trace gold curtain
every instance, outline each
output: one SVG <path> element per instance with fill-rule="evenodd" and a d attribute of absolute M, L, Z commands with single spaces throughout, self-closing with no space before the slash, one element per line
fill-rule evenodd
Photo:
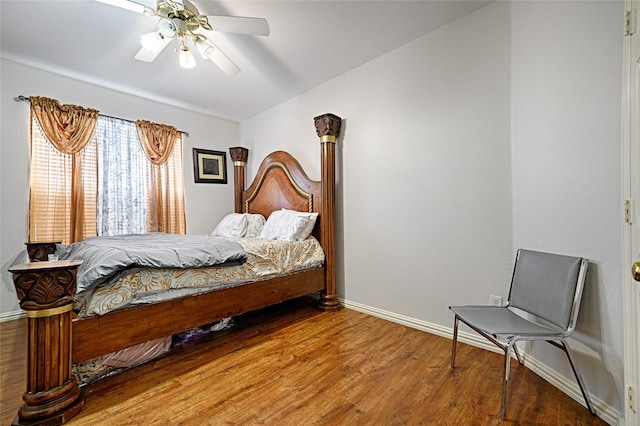
<path fill-rule="evenodd" d="M 33 118 L 31 143 L 32 147 L 32 165 L 30 189 L 29 228 L 29 242 L 59 240 L 67 243 L 79 241 L 89 236 L 96 235 L 95 201 L 97 196 L 97 156 L 94 139 L 91 143 L 99 111 L 74 105 L 61 105 L 57 100 L 43 97 L 31 97 L 31 112 Z M 43 151 L 43 140 L 48 142 L 60 152 L 60 156 L 48 156 L 47 160 L 37 161 L 34 157 L 37 151 Z M 55 179 L 57 187 L 43 192 L 42 188 L 49 188 Z M 36 132 L 40 131 L 43 137 L 34 136 L 34 126 L 38 124 Z M 67 226 L 60 228 L 56 222 L 65 222 Z"/>
<path fill-rule="evenodd" d="M 163 232 L 181 234 L 186 233 L 186 224 L 184 204 L 184 193 L 182 171 L 182 137 L 175 127 L 150 122 L 139 119 L 136 123 L 139 139 L 145 153 L 151 164 L 148 170 L 147 180 L 149 195 L 147 214 L 147 232 Z"/>
<path fill-rule="evenodd" d="M 68 154 L 74 154 L 80 151 L 85 147 L 94 131 L 99 111 L 71 104 L 61 105 L 57 100 L 44 97 L 30 97 L 31 110 L 37 119 L 44 133 L 51 143 L 61 152 Z"/>
<path fill-rule="evenodd" d="M 151 163 L 159 166 L 164 165 L 172 153 L 174 144 L 179 133 L 175 127 L 151 122 L 144 120 L 137 120 L 136 123 L 137 132 L 144 152 Z"/>

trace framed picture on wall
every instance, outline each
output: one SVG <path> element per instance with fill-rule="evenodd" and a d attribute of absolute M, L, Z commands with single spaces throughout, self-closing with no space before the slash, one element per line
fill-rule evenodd
<path fill-rule="evenodd" d="M 226 184 L 227 182 L 226 163 L 226 153 L 221 151 L 216 151 L 193 148 L 194 173 L 195 183 L 219 183 Z"/>

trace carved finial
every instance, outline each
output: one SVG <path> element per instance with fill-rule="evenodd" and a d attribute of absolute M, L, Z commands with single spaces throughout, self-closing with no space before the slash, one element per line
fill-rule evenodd
<path fill-rule="evenodd" d="M 55 254 L 56 250 L 56 244 L 62 244 L 59 240 L 58 242 L 27 243 L 26 242 L 28 257 L 31 262 L 45 261 L 49 260 L 48 258 L 50 254 Z"/>
<path fill-rule="evenodd" d="M 322 141 L 326 141 L 335 142 L 336 137 L 339 137 L 341 125 L 341 118 L 333 114 L 328 113 L 314 118 L 317 135 L 321 138 Z"/>
<path fill-rule="evenodd" d="M 233 160 L 234 164 L 239 163 L 246 164 L 248 157 L 248 149 L 243 147 L 231 147 L 229 148 L 231 159 Z"/>

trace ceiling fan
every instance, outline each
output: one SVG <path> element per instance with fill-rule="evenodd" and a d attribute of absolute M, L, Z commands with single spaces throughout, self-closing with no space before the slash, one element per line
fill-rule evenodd
<path fill-rule="evenodd" d="M 269 24 L 264 18 L 214 15 L 207 16 L 200 13 L 197 7 L 192 3 L 186 0 L 95 0 L 97 1 L 147 15 L 159 18 L 158 30 L 141 36 L 142 47 L 134 57 L 139 61 L 152 62 L 172 40 L 176 41 L 179 54 L 179 64 L 184 68 L 194 68 L 197 64 L 190 48 L 195 47 L 204 59 L 209 59 L 228 75 L 234 75 L 240 71 L 239 67 L 235 64 L 205 36 L 194 31 L 201 29 L 211 31 L 215 31 L 265 36 L 269 36 Z"/>

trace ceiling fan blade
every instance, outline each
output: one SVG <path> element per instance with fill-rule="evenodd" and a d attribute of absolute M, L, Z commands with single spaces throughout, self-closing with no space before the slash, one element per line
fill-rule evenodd
<path fill-rule="evenodd" d="M 224 72 L 229 76 L 234 75 L 240 72 L 240 68 L 229 59 L 222 51 L 215 47 L 215 51 L 208 57 Z"/>
<path fill-rule="evenodd" d="M 156 15 L 156 10 L 157 0 L 137 0 L 133 1 L 125 0 L 95 0 L 95 1 L 113 6 L 118 7 L 135 12 L 152 16 Z"/>
<path fill-rule="evenodd" d="M 163 39 L 161 43 L 154 49 L 150 49 L 143 47 L 138 51 L 134 58 L 140 61 L 147 62 L 151 62 L 155 60 L 155 59 L 160 53 L 173 39 L 167 37 Z"/>
<path fill-rule="evenodd" d="M 270 32 L 269 25 L 266 19 L 262 18 L 231 16 L 208 15 L 207 18 L 214 31 L 244 34 L 255 35 L 268 36 Z"/>

